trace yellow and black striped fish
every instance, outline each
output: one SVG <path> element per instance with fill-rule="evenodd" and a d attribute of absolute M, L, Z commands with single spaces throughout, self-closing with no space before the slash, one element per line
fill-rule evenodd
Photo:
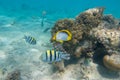
<path fill-rule="evenodd" d="M 24 36 L 24 40 L 25 39 L 27 43 L 34 45 L 36 44 L 36 39 L 34 37 L 28 36 Z"/>
<path fill-rule="evenodd" d="M 42 54 L 42 56 L 41 56 L 43 61 L 46 62 L 50 63 L 55 62 L 56 62 L 60 61 L 64 59 L 69 60 L 70 58 L 70 54 L 67 54 L 63 52 L 52 50 L 47 50 L 46 53 Z"/>

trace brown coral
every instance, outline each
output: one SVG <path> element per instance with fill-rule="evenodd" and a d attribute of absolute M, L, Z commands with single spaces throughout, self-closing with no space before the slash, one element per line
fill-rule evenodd
<path fill-rule="evenodd" d="M 103 28 L 103 29 L 96 28 L 95 30 L 94 28 L 93 34 L 90 35 L 93 35 L 103 44 L 107 46 L 118 47 L 120 43 L 120 39 L 119 41 L 120 36 L 120 32 L 114 29 L 107 29 Z"/>
<path fill-rule="evenodd" d="M 103 62 L 105 66 L 106 67 L 111 70 L 116 71 L 120 71 L 120 62 L 119 62 L 120 56 L 119 56 L 115 54 L 114 54 L 110 56 L 109 55 L 105 55 L 103 59 Z M 119 58 L 119 59 L 114 60 L 115 58 Z"/>
<path fill-rule="evenodd" d="M 71 52 L 72 54 L 76 47 L 75 45 L 78 44 L 80 39 L 82 39 L 82 31 L 79 31 L 82 29 L 78 27 L 75 27 L 74 22 L 74 20 L 64 19 L 65 20 L 60 20 L 56 22 L 55 26 L 53 27 L 51 33 L 52 31 L 52 36 L 54 36 L 57 31 L 61 30 L 66 29 L 70 31 L 71 31 L 72 35 L 72 40 L 68 42 L 63 43 L 63 47 L 67 52 L 71 54 Z M 52 37 L 51 40 L 52 42 Z M 73 46 L 72 48 L 70 47 Z"/>
<path fill-rule="evenodd" d="M 108 60 L 108 56 L 106 57 L 105 55 L 105 58 L 104 55 L 113 54 L 115 54 L 117 50 L 118 52 L 120 51 L 119 46 L 120 48 L 120 33 L 117 29 L 119 25 L 119 21 L 115 19 L 111 16 L 103 16 L 103 14 L 104 8 L 92 8 L 94 9 L 89 9 L 84 12 L 83 12 L 77 16 L 75 20 L 66 19 L 57 21 L 53 28 L 52 29 L 51 34 L 52 32 L 52 36 L 55 35 L 56 32 L 60 30 L 65 30 L 65 29 L 69 30 L 72 34 L 72 40 L 64 42 L 65 43 L 61 44 L 62 48 L 68 53 L 72 55 L 70 56 L 76 55 L 74 56 L 81 58 L 79 57 L 95 57 L 97 56 L 99 60 L 103 58 L 104 57 L 104 65 L 108 68 L 113 69 L 113 70 L 120 69 L 120 67 L 117 67 L 119 66 L 113 63 L 115 62 L 109 62 L 112 60 Z M 52 39 L 51 37 L 51 41 L 55 43 L 57 43 L 58 42 L 52 41 Z M 56 50 L 60 50 L 62 49 L 58 49 Z M 96 58 L 92 58 L 94 59 Z"/>
<path fill-rule="evenodd" d="M 78 57 L 79 58 L 82 54 L 82 49 L 83 51 L 82 47 L 77 47 L 75 53 L 74 53 L 76 57 Z"/>
<path fill-rule="evenodd" d="M 8 73 L 7 78 L 4 80 L 20 80 L 20 76 L 21 78 L 20 74 L 21 75 L 19 70 L 16 70 L 10 73 Z"/>
<path fill-rule="evenodd" d="M 63 44 L 63 47 L 68 53 L 73 54 L 74 54 L 76 49 L 79 45 L 79 43 L 85 39 L 89 39 L 89 41 L 91 36 L 89 36 L 90 30 L 93 28 L 97 27 L 99 23 L 100 23 L 102 18 L 102 14 L 103 8 L 98 8 L 96 9 L 95 7 L 95 11 L 91 12 L 89 10 L 80 14 L 80 16 L 79 14 L 77 18 L 76 16 L 76 20 L 72 20 L 66 19 L 57 21 L 55 25 L 52 29 L 51 34 L 52 32 L 52 37 L 57 31 L 61 30 L 66 29 L 70 31 L 71 31 L 72 35 L 72 40 L 68 42 L 64 42 Z M 51 40 L 52 42 L 52 39 Z"/>
<path fill-rule="evenodd" d="M 102 16 L 103 8 L 94 8 L 96 9 L 92 8 L 94 9 L 90 9 L 84 12 L 77 16 L 75 22 L 76 26 L 80 26 L 80 24 L 82 28 L 81 28 L 84 33 L 85 36 L 86 34 L 85 39 L 86 37 L 87 36 L 89 35 L 89 31 L 93 28 L 97 27 L 100 22 L 101 22 L 102 18 Z"/>
<path fill-rule="evenodd" d="M 57 21 L 52 29 L 51 33 L 53 34 L 60 30 L 67 29 L 69 29 L 67 30 L 71 29 L 71 26 L 72 28 L 74 24 L 74 20 L 65 19 Z"/>

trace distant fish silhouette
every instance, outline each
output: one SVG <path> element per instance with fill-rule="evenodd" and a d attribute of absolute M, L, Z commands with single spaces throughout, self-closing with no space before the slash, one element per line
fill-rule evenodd
<path fill-rule="evenodd" d="M 24 40 L 25 39 L 27 43 L 34 45 L 36 44 L 36 39 L 34 37 L 28 36 L 24 36 Z"/>
<path fill-rule="evenodd" d="M 44 19 L 42 19 L 41 23 L 41 27 L 45 26 L 44 25 Z"/>
<path fill-rule="evenodd" d="M 49 27 L 43 30 L 44 33 L 47 32 L 52 28 Z"/>
<path fill-rule="evenodd" d="M 42 15 L 41 26 L 42 28 L 44 25 L 44 19 L 46 16 L 46 11 L 42 11 Z"/>

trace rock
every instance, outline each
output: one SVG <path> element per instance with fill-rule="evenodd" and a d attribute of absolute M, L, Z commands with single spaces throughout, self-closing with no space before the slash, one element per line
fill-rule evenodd
<path fill-rule="evenodd" d="M 10 73 L 9 72 L 5 80 L 20 80 L 21 74 L 19 70 L 16 70 Z"/>
<path fill-rule="evenodd" d="M 105 55 L 103 59 L 103 64 L 104 62 L 105 67 L 113 71 L 120 71 L 120 65 L 119 58 L 120 60 L 120 55 L 114 54 L 110 56 L 109 55 Z"/>
<path fill-rule="evenodd" d="M 107 44 L 107 46 L 118 47 L 120 46 L 120 39 L 119 41 L 120 37 L 120 32 L 118 30 L 112 29 L 104 29 L 106 28 L 100 29 L 97 28 L 93 30 L 93 34 L 90 35 L 97 37 L 95 38 L 99 39 L 97 40 L 106 46 Z"/>
<path fill-rule="evenodd" d="M 82 54 L 82 47 L 77 47 L 77 48 L 74 54 L 75 54 L 75 56 L 79 58 Z"/>

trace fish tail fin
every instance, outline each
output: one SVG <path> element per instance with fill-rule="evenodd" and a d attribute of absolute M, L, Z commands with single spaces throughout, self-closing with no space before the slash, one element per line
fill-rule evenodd
<path fill-rule="evenodd" d="M 64 53 L 62 53 L 61 56 L 62 59 L 69 60 L 70 58 L 70 54 Z"/>

